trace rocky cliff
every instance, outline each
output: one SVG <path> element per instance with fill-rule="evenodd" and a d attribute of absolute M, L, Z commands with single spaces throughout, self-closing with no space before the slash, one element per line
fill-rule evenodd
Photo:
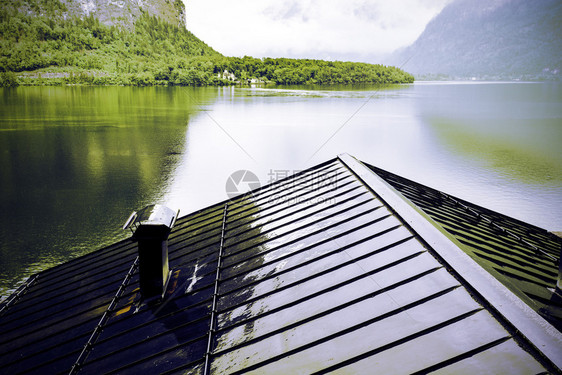
<path fill-rule="evenodd" d="M 42 15 L 55 13 L 65 18 L 72 17 L 77 17 L 82 18 L 93 16 L 99 19 L 101 23 L 109 25 L 123 26 L 132 30 L 135 21 L 144 12 L 156 16 L 169 23 L 185 28 L 185 8 L 182 0 L 30 0 L 26 1 L 16 0 L 11 4 L 21 12 L 27 13 L 29 15 Z"/>

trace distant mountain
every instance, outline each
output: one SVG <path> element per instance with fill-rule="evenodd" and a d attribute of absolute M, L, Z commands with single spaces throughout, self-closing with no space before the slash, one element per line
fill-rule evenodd
<path fill-rule="evenodd" d="M 387 61 L 419 77 L 436 78 L 466 78 L 475 77 L 483 79 L 562 79 L 562 0 L 457 0 L 444 8 L 442 12 L 431 21 L 417 40 L 410 46 L 397 52 Z"/>

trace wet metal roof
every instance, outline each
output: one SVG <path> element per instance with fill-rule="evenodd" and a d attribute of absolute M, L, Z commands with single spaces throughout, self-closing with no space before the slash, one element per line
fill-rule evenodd
<path fill-rule="evenodd" d="M 346 154 L 291 177 L 178 219 L 169 239 L 169 262 L 171 277 L 164 300 L 149 305 L 140 301 L 137 261 L 137 243 L 128 239 L 36 275 L 0 306 L 0 366 L 5 373 L 189 373 L 199 374 L 282 373 L 424 373 L 432 371 L 447 373 L 523 373 L 558 372 L 562 366 L 562 335 L 514 292 L 504 286 L 490 269 L 478 264 L 455 237 L 382 178 L 382 172 L 368 167 Z"/>
<path fill-rule="evenodd" d="M 390 184 L 425 213 L 457 241 L 461 249 L 523 301 L 546 319 L 559 330 L 562 330 L 562 300 L 554 294 L 557 281 L 562 244 L 559 237 L 543 229 L 487 209 L 369 165 L 368 167 Z"/>

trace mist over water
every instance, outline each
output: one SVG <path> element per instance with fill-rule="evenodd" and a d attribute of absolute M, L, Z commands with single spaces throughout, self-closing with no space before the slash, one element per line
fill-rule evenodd
<path fill-rule="evenodd" d="M 20 87 L 16 89 L 2 89 L 0 121 L 0 293 L 3 297 L 25 277 L 128 236 L 121 227 L 131 211 L 152 203 L 163 203 L 181 210 L 181 215 L 228 198 L 225 187 L 228 177 L 237 170 L 251 170 L 263 185 L 346 152 L 366 162 L 472 202 L 551 230 L 562 230 L 562 186 L 562 85 L 558 83 L 420 83 L 398 86 L 255 88 Z"/>

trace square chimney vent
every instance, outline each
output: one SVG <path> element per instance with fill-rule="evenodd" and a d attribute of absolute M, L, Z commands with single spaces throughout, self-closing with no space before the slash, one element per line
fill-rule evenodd
<path fill-rule="evenodd" d="M 150 299 L 154 297 L 163 297 L 166 290 L 168 280 L 170 275 L 168 260 L 168 237 L 172 228 L 176 221 L 179 214 L 179 210 L 175 211 L 167 207 L 160 205 L 150 205 L 140 210 L 132 213 L 123 227 L 123 229 L 129 228 L 133 234 L 132 238 L 138 242 L 139 262 L 140 291 L 143 299 Z"/>

